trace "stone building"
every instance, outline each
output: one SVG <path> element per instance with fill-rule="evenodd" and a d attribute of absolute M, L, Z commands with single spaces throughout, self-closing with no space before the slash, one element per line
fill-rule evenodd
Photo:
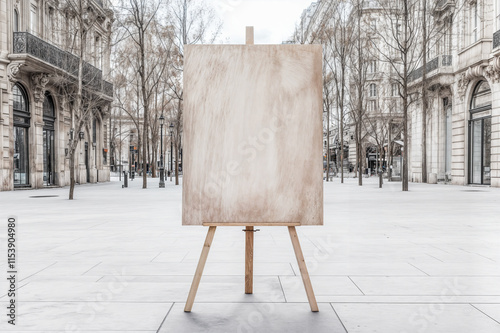
<path fill-rule="evenodd" d="M 401 101 L 397 82 L 392 79 L 391 72 L 392 67 L 376 52 L 389 52 L 390 48 L 385 45 L 385 40 L 390 38 L 390 31 L 385 31 L 382 23 L 384 19 L 384 11 L 378 1 L 370 0 L 360 2 L 360 7 L 353 6 L 351 2 L 318 0 L 312 3 L 303 13 L 300 20 L 298 42 L 309 43 L 319 43 L 323 42 L 318 38 L 322 30 L 331 30 L 338 22 L 339 17 L 347 16 L 352 28 L 356 25 L 358 14 L 360 15 L 361 25 L 360 32 L 364 47 L 363 63 L 358 65 L 363 67 L 364 83 L 362 138 L 362 150 L 363 169 L 368 169 L 374 172 L 377 167 L 384 168 L 389 164 L 394 165 L 392 177 L 400 177 L 401 167 L 401 145 L 396 142 L 401 142 L 401 129 L 402 116 Z M 349 101 L 356 93 L 354 73 L 350 62 L 346 69 L 346 98 L 344 114 L 344 167 L 351 169 L 356 163 L 355 119 Z M 324 137 L 324 151 L 330 150 L 332 162 L 336 162 L 336 157 L 340 149 L 338 123 L 330 125 L 337 130 L 330 130 L 329 137 L 325 128 Z M 325 44 L 324 53 L 328 50 L 329 46 Z M 336 55 L 328 55 L 334 59 Z M 372 47 L 372 43 L 378 47 Z M 331 62 L 337 61 L 332 58 Z M 335 108 L 334 114 L 338 113 Z"/>
<path fill-rule="evenodd" d="M 462 185 L 466 184 L 500 186 L 500 2 L 496 0 L 454 2 L 450 0 L 440 0 L 434 10 L 434 24 L 441 33 L 434 35 L 429 52 L 431 56 L 427 63 L 428 73 L 425 87 L 429 93 L 429 109 L 426 122 L 427 162 L 428 182 L 434 183 L 439 181 Z M 422 87 L 422 72 L 420 67 L 413 74 L 413 90 L 416 101 L 412 107 L 410 121 L 410 180 L 418 182 L 422 181 L 422 122 L 421 101 L 418 94 Z"/>
<path fill-rule="evenodd" d="M 92 94 L 94 102 L 90 116 L 79 133 L 75 132 L 75 116 L 71 110 L 73 101 L 68 88 L 75 84 L 75 75 L 78 71 L 78 52 L 81 42 L 76 36 L 74 0 L 0 0 L 0 190 L 12 190 L 16 188 L 41 188 L 45 186 L 64 186 L 69 184 L 69 161 L 68 151 L 71 140 L 79 140 L 76 152 L 76 182 L 81 184 L 109 181 L 107 124 L 106 120 L 113 97 L 113 85 L 105 80 L 110 75 L 110 38 L 113 14 L 105 0 L 82 0 L 85 8 L 84 17 L 88 25 L 85 61 L 83 67 L 84 93 Z"/>

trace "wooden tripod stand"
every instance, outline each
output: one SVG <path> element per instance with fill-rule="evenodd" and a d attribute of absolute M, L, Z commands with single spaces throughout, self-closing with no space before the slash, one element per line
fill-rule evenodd
<path fill-rule="evenodd" d="M 255 226 L 263 226 L 263 223 L 203 223 L 203 225 L 209 227 L 205 241 L 191 286 L 184 310 L 186 312 L 191 312 L 194 301 L 208 255 L 215 233 L 217 226 L 245 226 L 246 239 L 245 244 L 245 294 L 253 294 L 253 249 Z M 311 311 L 315 312 L 319 311 L 308 272 L 295 227 L 301 223 L 273 223 L 272 226 L 287 226 L 291 239 L 295 254 L 302 278 L 310 306 Z"/>

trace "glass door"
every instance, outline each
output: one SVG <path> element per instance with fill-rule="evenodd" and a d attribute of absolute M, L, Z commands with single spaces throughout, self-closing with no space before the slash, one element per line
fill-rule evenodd
<path fill-rule="evenodd" d="M 470 121 L 470 163 L 469 182 L 472 184 L 480 184 L 489 185 L 491 182 L 490 168 L 491 154 L 491 117 L 473 120 Z"/>
<path fill-rule="evenodd" d="M 28 143 L 28 128 L 22 127 L 14 126 L 14 157 L 13 161 L 14 177 L 14 185 L 19 186 L 25 186 L 29 185 L 29 166 Z"/>
<path fill-rule="evenodd" d="M 44 129 L 43 134 L 43 166 L 44 164 L 43 173 L 43 177 L 44 185 L 51 185 L 55 184 L 54 170 L 55 168 L 54 134 L 53 130 Z"/>
<path fill-rule="evenodd" d="M 451 165 L 452 157 L 452 109 L 451 104 L 446 103 L 445 110 L 445 177 L 446 181 L 451 180 Z"/>

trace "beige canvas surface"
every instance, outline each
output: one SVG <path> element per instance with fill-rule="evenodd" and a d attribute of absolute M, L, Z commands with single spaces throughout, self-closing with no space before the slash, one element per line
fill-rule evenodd
<path fill-rule="evenodd" d="M 320 45 L 187 45 L 185 49 L 184 80 L 183 151 L 183 205 L 182 224 L 187 225 L 200 225 L 204 222 L 239 223 L 251 222 L 268 223 L 299 222 L 303 225 L 319 225 L 323 224 L 322 139 L 322 50 Z"/>

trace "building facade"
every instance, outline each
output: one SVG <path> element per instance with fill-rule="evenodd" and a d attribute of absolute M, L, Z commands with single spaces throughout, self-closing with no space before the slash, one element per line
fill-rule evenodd
<path fill-rule="evenodd" d="M 76 116 L 72 110 L 74 96 L 70 92 L 75 84 L 75 72 L 77 74 L 78 50 L 82 43 L 77 37 L 74 0 L 0 0 L 0 173 L 0 190 L 12 190 L 18 188 L 42 188 L 48 186 L 64 186 L 69 184 L 69 156 L 70 142 L 78 140 L 75 156 L 75 179 L 78 184 L 109 181 L 107 118 L 113 97 L 113 85 L 105 80 L 110 75 L 110 39 L 113 14 L 106 2 L 101 0 L 84 0 L 85 19 L 92 20 L 89 26 L 83 68 L 84 94 L 92 94 L 92 110 L 78 134 L 75 129 Z"/>
<path fill-rule="evenodd" d="M 343 25 L 345 42 L 353 44 L 358 42 L 358 33 L 362 48 L 361 64 L 353 46 L 349 48 L 349 54 L 345 70 L 346 98 L 344 104 L 344 167 L 346 171 L 356 170 L 357 142 L 361 143 L 362 160 L 361 171 L 374 173 L 377 168 L 385 170 L 389 163 L 393 166 L 391 177 L 399 177 L 401 172 L 401 127 L 402 117 L 401 100 L 397 81 L 393 80 L 392 66 L 378 52 L 388 53 L 392 50 L 383 42 L 390 38 L 390 31 L 385 31 L 382 24 L 385 12 L 377 1 L 329 1 L 322 0 L 312 3 L 303 13 L 300 20 L 299 33 L 295 37 L 296 42 L 311 43 L 323 43 L 324 59 L 324 76 L 334 67 L 339 70 L 337 54 L 331 52 L 332 46 L 328 44 L 339 38 L 338 25 Z M 339 164 L 337 156 L 340 149 L 339 119 L 333 115 L 339 114 L 335 95 L 332 102 L 333 108 L 329 136 L 325 125 L 324 138 L 324 156 L 329 149 L 332 165 Z M 361 133 L 361 140 L 356 140 L 356 126 L 357 84 L 363 85 Z M 359 14 L 360 30 L 356 29 Z M 355 67 L 361 67 L 361 77 Z M 325 42 L 321 35 L 329 35 Z M 347 22 L 341 22 L 348 16 Z M 335 86 L 332 93 L 336 95 Z M 324 85 L 324 90 L 329 89 Z"/>
<path fill-rule="evenodd" d="M 431 56 L 427 64 L 427 79 L 423 83 L 421 67 L 413 73 L 413 92 L 417 98 L 411 110 L 410 125 L 410 180 L 418 182 L 422 181 L 422 102 L 418 94 L 424 84 L 429 96 L 429 105 L 426 122 L 426 164 L 428 175 L 428 183 L 443 182 L 462 185 L 483 185 L 500 186 L 500 5 L 499 0 L 465 1 L 459 5 L 453 1 L 443 0 L 437 2 L 434 12 L 434 25 L 439 27 L 440 33 L 433 36 L 429 52 Z"/>

